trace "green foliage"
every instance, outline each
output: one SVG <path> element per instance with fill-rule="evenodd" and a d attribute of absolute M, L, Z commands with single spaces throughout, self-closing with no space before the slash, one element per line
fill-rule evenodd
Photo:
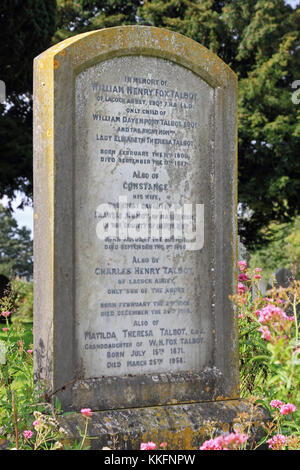
<path fill-rule="evenodd" d="M 14 406 L 17 410 L 17 416 L 23 418 L 18 427 L 19 432 L 28 428 L 31 421 L 32 409 L 31 403 L 38 397 L 34 394 L 33 385 L 32 362 L 32 354 L 27 353 L 30 344 L 25 344 L 24 337 L 25 329 L 19 325 L 13 328 L 7 321 L 7 331 L 2 333 L 0 340 L 3 344 L 4 338 L 6 347 L 5 361 L 0 364 L 0 409 L 1 437 L 8 434 L 15 435 L 15 431 Z"/>
<path fill-rule="evenodd" d="M 52 36 L 55 30 L 56 0 L 1 0 L 0 5 L 0 80 L 5 81 L 7 98 L 9 109 L 0 104 L 0 152 L 1 160 L 0 183 L 0 198 L 4 195 L 12 198 L 15 190 L 23 191 L 27 196 L 32 197 L 32 106 L 31 99 L 33 72 L 33 58 L 49 47 Z"/>
<path fill-rule="evenodd" d="M 32 323 L 27 326 L 27 330 L 18 323 L 10 324 L 7 319 L 6 330 L 0 337 L 0 348 L 5 351 L 5 358 L 0 361 L 0 440 L 8 443 L 9 447 L 24 450 L 38 449 L 43 450 L 62 448 L 59 440 L 64 436 L 55 418 L 47 414 L 47 406 L 43 401 L 43 389 L 34 385 L 33 376 L 32 345 L 28 343 L 28 333 L 32 344 Z M 36 423 L 35 430 L 33 424 L 34 419 Z"/>
<path fill-rule="evenodd" d="M 300 302 L 300 281 L 295 281 L 287 288 L 278 290 L 274 288 L 268 291 L 268 297 L 264 298 L 258 288 L 258 282 L 261 275 L 258 270 L 248 269 L 240 265 L 241 272 L 238 293 L 232 297 L 239 320 L 239 344 L 240 358 L 241 392 L 243 397 L 255 396 L 260 403 L 272 413 L 273 420 L 267 429 L 268 435 L 265 439 L 278 433 L 288 436 L 289 448 L 300 447 L 300 350 L 298 313 Z M 286 413 L 281 406 L 288 404 L 296 407 L 294 411 Z M 274 408 L 273 400 L 279 400 L 281 405 Z M 290 312 L 287 316 L 285 312 Z"/>
<path fill-rule="evenodd" d="M 299 76 L 300 55 L 299 50 L 300 10 L 294 10 L 282 0 L 237 0 L 229 2 L 213 0 L 194 1 L 184 0 L 146 0 L 139 12 L 145 24 L 165 27 L 182 33 L 203 44 L 217 54 L 237 73 L 239 80 L 239 200 L 245 214 L 239 219 L 239 230 L 242 241 L 250 250 L 269 240 L 264 227 L 273 221 L 287 222 L 299 212 L 298 196 L 300 187 L 300 162 L 298 156 L 300 148 L 300 125 L 299 120 L 300 108 L 291 102 L 292 84 Z"/>
<path fill-rule="evenodd" d="M 33 252 L 32 241 L 30 235 L 30 231 L 25 227 L 19 228 L 17 222 L 12 216 L 8 208 L 4 208 L 0 203 L 0 273 L 12 278 L 12 275 L 17 275 L 21 277 L 29 277 L 32 275 L 33 263 Z M 10 272 L 6 273 L 9 266 Z"/>
<path fill-rule="evenodd" d="M 75 2 L 62 0 L 58 0 L 57 5 L 57 30 L 53 39 L 55 43 L 65 39 L 76 34 L 92 30 L 123 25 L 136 24 L 138 20 L 137 15 L 138 7 L 144 3 L 140 0 L 129 0 L 125 2 L 122 0 L 79 0 Z"/>
<path fill-rule="evenodd" d="M 15 278 L 11 283 L 11 288 L 14 293 L 16 293 L 16 297 L 15 301 L 16 305 L 15 311 L 14 320 L 18 320 L 24 323 L 33 321 L 33 281 L 28 281 L 19 278 Z"/>
<path fill-rule="evenodd" d="M 23 95 L 12 94 L 8 97 L 9 107 L 5 112 L 3 111 L 4 107 L 0 105 L 0 145 L 1 159 L 0 192 L 0 198 L 6 195 L 9 199 L 13 199 L 15 190 L 18 190 L 30 197 L 32 196 L 32 102 L 31 95 L 27 93 Z"/>
<path fill-rule="evenodd" d="M 11 95 L 12 93 L 21 94 L 32 90 L 32 61 L 37 55 L 49 46 L 49 40 L 52 36 L 55 30 L 55 24 L 56 0 L 2 0 L 0 6 L 0 38 L 1 78 L 6 84 L 7 95 Z"/>
<path fill-rule="evenodd" d="M 290 234 L 286 237 L 287 247 L 288 256 L 291 261 L 291 268 L 294 273 L 300 278 L 300 216 L 294 221 L 293 228 Z"/>
<path fill-rule="evenodd" d="M 264 278 L 267 283 L 271 276 L 279 267 L 284 267 L 292 271 L 293 275 L 297 278 L 300 278 L 300 217 L 298 216 L 291 222 L 283 224 L 273 223 L 268 228 L 268 237 L 272 240 L 269 244 L 255 251 L 251 256 L 251 267 L 259 266 L 263 268 Z"/>
<path fill-rule="evenodd" d="M 246 269 L 241 265 L 242 281 L 239 285 L 239 294 L 232 296 L 239 319 L 239 338 L 241 385 L 242 396 L 249 400 L 249 412 L 236 417 L 234 423 L 234 433 L 245 433 L 250 437 L 255 411 L 254 403 L 262 405 L 270 411 L 273 420 L 265 424 L 266 435 L 259 444 L 281 433 L 284 437 L 286 449 L 300 449 L 300 356 L 299 327 L 296 313 L 300 300 L 300 281 L 294 282 L 289 288 L 270 291 L 266 300 L 260 293 L 257 285 L 260 275 L 257 270 Z M 32 356 L 32 323 L 23 326 L 18 322 L 10 323 L 6 315 L 6 327 L 0 333 L 0 437 L 9 447 L 27 450 L 53 450 L 62 448 L 66 450 L 87 450 L 89 416 L 82 416 L 83 422 L 79 431 L 81 442 L 70 443 L 66 439 L 65 431 L 60 427 L 56 414 L 62 413 L 60 403 L 56 399 L 56 411 L 43 401 L 44 392 L 41 384 L 33 385 Z M 16 297 L 14 293 L 0 305 L 0 315 L 5 313 L 15 305 Z M 274 407 L 271 400 L 279 400 L 282 405 L 297 406 L 285 414 L 281 406 Z M 206 421 L 207 431 L 212 437 L 217 430 L 214 422 Z M 267 306 L 271 307 L 272 314 L 264 322 L 260 314 Z M 282 308 L 293 313 L 293 319 L 287 318 Z M 245 445 L 233 445 L 233 449 L 245 449 Z M 22 284 L 16 284 L 23 290 Z M 19 292 L 20 297 L 25 295 Z"/>

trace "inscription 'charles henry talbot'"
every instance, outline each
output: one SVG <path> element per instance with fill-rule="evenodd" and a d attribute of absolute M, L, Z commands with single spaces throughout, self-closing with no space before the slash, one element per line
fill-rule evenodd
<path fill-rule="evenodd" d="M 127 26 L 86 33 L 60 43 L 35 59 L 34 107 L 35 267 L 35 372 L 37 379 L 43 379 L 59 397 L 64 410 L 77 410 L 85 406 L 99 410 L 205 401 L 217 396 L 237 397 L 238 384 L 236 322 L 228 296 L 235 290 L 236 202 L 236 79 L 232 71 L 219 59 L 202 46 L 178 34 L 149 27 Z"/>

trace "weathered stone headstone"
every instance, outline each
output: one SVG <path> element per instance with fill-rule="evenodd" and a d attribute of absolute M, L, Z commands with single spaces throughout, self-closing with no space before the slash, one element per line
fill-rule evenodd
<path fill-rule="evenodd" d="M 271 289 L 272 287 L 279 288 L 281 287 L 286 288 L 290 285 L 293 279 L 294 278 L 292 273 L 289 269 L 282 267 L 283 268 L 278 268 L 272 275 L 268 282 L 267 287 L 267 289 Z"/>
<path fill-rule="evenodd" d="M 236 117 L 237 80 L 235 74 L 217 57 L 201 45 L 179 34 L 151 27 L 128 26 L 90 32 L 66 40 L 43 53 L 35 59 L 34 104 L 35 309 L 35 379 L 46 381 L 51 396 L 58 395 L 64 411 L 88 407 L 98 411 L 93 417 L 93 429 L 104 446 L 109 442 L 109 434 L 116 433 L 120 447 L 138 447 L 141 439 L 168 439 L 171 448 L 191 448 L 197 446 L 201 424 L 204 418 L 216 418 L 228 422 L 243 406 L 239 400 L 237 328 L 236 319 L 228 296 L 236 290 L 237 235 L 236 230 Z"/>

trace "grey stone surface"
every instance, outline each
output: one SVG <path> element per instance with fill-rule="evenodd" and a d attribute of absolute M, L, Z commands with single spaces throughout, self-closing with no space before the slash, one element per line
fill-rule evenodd
<path fill-rule="evenodd" d="M 250 260 L 250 254 L 247 250 L 244 244 L 241 241 L 239 236 L 238 239 L 238 261 L 247 261 L 248 264 Z"/>
<path fill-rule="evenodd" d="M 88 68 L 77 76 L 75 82 L 75 141 L 76 155 L 75 160 L 75 225 L 75 296 L 77 354 L 86 378 L 112 375 L 143 374 L 184 370 L 199 371 L 210 362 L 212 355 L 211 276 L 207 271 L 212 251 L 212 226 L 207 222 L 204 235 L 206 249 L 190 250 L 182 235 L 160 240 L 161 234 L 153 236 L 154 222 L 149 220 L 150 230 L 123 237 L 111 236 L 101 241 L 97 236 L 97 224 L 102 223 L 98 207 L 102 204 L 109 205 L 108 210 L 113 214 L 121 196 L 134 208 L 131 215 L 136 216 L 140 206 L 145 209 L 172 205 L 180 209 L 187 205 L 204 204 L 206 222 L 212 217 L 210 176 L 213 129 L 210 125 L 213 119 L 214 89 L 190 71 L 165 59 L 138 56 L 114 58 Z M 124 347 L 112 349 L 107 346 L 122 343 Z"/>
<path fill-rule="evenodd" d="M 100 450 L 104 447 L 108 447 L 113 450 L 126 450 L 139 449 L 141 443 L 152 441 L 156 444 L 158 451 L 160 442 L 167 442 L 167 450 L 175 450 L 179 449 L 198 450 L 205 440 L 210 438 L 208 431 L 208 422 L 215 427 L 216 435 L 224 434 L 231 431 L 234 420 L 241 414 L 248 417 L 252 424 L 248 430 L 248 446 L 250 447 L 253 441 L 257 443 L 263 437 L 262 424 L 266 424 L 269 419 L 269 415 L 264 409 L 256 408 L 251 412 L 251 404 L 245 401 L 229 400 L 201 403 L 193 403 L 162 407 L 139 408 L 123 410 L 111 410 L 94 413 L 89 420 L 87 434 L 90 439 L 85 440 L 85 444 L 96 450 Z M 60 418 L 60 423 L 67 433 L 69 440 L 81 440 L 79 430 L 83 431 L 85 427 L 85 419 L 77 413 Z"/>

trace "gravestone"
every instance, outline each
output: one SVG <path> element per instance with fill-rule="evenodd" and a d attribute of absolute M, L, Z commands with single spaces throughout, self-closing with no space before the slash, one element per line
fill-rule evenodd
<path fill-rule="evenodd" d="M 292 273 L 289 269 L 282 267 L 280 268 L 279 268 L 274 272 L 269 280 L 267 285 L 267 289 L 272 289 L 272 287 L 278 288 L 283 287 L 281 288 L 286 288 L 290 285 L 294 278 Z"/>
<path fill-rule="evenodd" d="M 245 246 L 241 241 L 239 235 L 238 238 L 238 261 L 246 261 L 248 264 L 250 260 L 250 254 L 247 250 Z"/>
<path fill-rule="evenodd" d="M 225 427 L 246 405 L 239 400 L 237 321 L 228 296 L 236 291 L 237 280 L 236 179 L 236 142 L 237 80 L 230 68 L 206 48 L 182 35 L 153 27 L 126 26 L 85 33 L 66 40 L 49 49 L 34 60 L 34 158 L 35 354 L 35 378 L 47 384 L 49 397 L 58 396 L 64 411 L 77 411 L 87 407 L 95 411 L 88 433 L 99 438 L 92 445 L 109 445 L 111 433 L 117 436 L 120 448 L 138 448 L 141 440 L 167 439 L 170 448 L 195 448 L 199 445 L 200 431 L 204 419 L 218 419 Z M 76 434 L 78 413 L 64 425 Z"/>

